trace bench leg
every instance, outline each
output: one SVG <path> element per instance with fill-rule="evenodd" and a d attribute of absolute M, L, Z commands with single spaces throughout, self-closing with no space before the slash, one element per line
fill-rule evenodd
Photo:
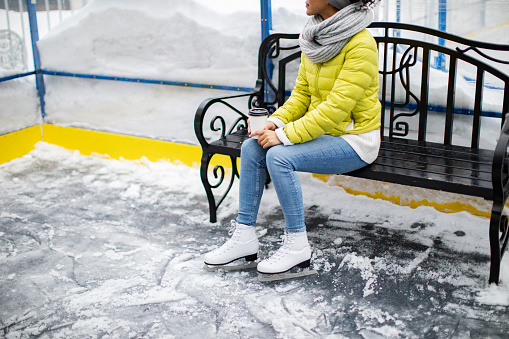
<path fill-rule="evenodd" d="M 490 240 L 491 258 L 489 284 L 494 283 L 498 285 L 500 277 L 501 260 L 507 247 L 508 237 L 508 217 L 502 214 L 504 204 L 498 204 L 494 203 L 491 214 L 489 236 Z"/>
<path fill-rule="evenodd" d="M 211 184 L 208 178 L 208 169 L 211 159 L 214 154 L 210 154 L 207 152 L 203 152 L 201 163 L 200 174 L 202 183 L 205 189 L 209 205 L 210 222 L 215 223 L 217 220 L 217 209 L 232 188 L 235 178 L 239 176 L 236 160 L 238 158 L 231 156 L 230 159 L 232 168 L 232 172 L 230 180 L 226 189 L 222 196 L 217 203 L 212 190 L 219 187 L 224 181 L 226 172 L 223 166 L 218 165 L 214 167 L 213 172 L 214 178 L 218 181 L 214 184 Z"/>
<path fill-rule="evenodd" d="M 208 168 L 212 155 L 206 152 L 203 152 L 201 160 L 200 175 L 202 183 L 206 192 L 207 197 L 209 206 L 210 222 L 214 223 L 218 220 L 216 214 L 217 209 L 214 196 L 212 192 L 212 188 L 208 179 Z"/>
<path fill-rule="evenodd" d="M 265 171 L 265 188 L 268 189 L 270 182 L 271 184 L 271 179 L 270 175 L 268 171 L 268 169 L 266 166 Z"/>

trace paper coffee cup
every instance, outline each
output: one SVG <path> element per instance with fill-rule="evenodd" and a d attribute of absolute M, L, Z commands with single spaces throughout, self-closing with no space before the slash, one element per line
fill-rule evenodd
<path fill-rule="evenodd" d="M 267 123 L 268 112 L 267 109 L 263 108 L 252 108 L 254 109 L 250 109 L 249 114 L 251 133 L 253 133 L 260 130 L 264 130 L 265 127 Z M 259 136 L 256 136 L 252 137 L 258 139 Z"/>

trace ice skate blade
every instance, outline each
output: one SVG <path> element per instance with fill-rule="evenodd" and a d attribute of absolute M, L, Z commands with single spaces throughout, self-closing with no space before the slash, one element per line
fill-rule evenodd
<path fill-rule="evenodd" d="M 302 270 L 297 272 L 286 272 L 273 274 L 259 273 L 258 274 L 258 280 L 261 282 L 269 282 L 285 280 L 297 278 L 316 274 L 318 273 L 317 271 L 313 269 L 306 268 Z"/>
<path fill-rule="evenodd" d="M 220 271 L 218 270 L 229 271 L 235 271 L 256 268 L 258 263 L 255 261 L 251 261 L 243 264 L 237 264 L 215 265 L 210 265 L 204 264 L 204 269 L 209 272 Z"/>

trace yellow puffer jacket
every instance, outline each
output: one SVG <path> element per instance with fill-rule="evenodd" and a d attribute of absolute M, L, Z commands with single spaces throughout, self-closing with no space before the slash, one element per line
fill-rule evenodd
<path fill-rule="evenodd" d="M 332 59 L 324 63 L 314 63 L 310 61 L 302 54 L 300 67 L 295 86 L 290 97 L 285 104 L 275 111 L 271 116 L 280 120 L 286 124 L 285 132 L 291 143 L 303 143 L 324 134 L 335 135 L 363 133 L 380 128 L 381 105 L 378 98 L 379 83 L 378 76 L 378 52 L 376 43 L 369 31 L 365 29 L 352 37 L 339 54 Z M 346 132 L 346 127 L 354 120 L 354 128 Z"/>

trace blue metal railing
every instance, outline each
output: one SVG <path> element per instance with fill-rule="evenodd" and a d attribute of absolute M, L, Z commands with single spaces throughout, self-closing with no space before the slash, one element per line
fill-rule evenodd
<path fill-rule="evenodd" d="M 41 70 L 41 74 L 48 75 L 61 76 L 79 78 L 95 79 L 104 80 L 119 81 L 140 83 L 155 84 L 178 86 L 187 87 L 201 88 L 212 89 L 225 90 L 238 91 L 249 92 L 253 91 L 253 88 L 245 87 L 231 86 L 215 85 L 175 81 L 167 80 L 149 79 L 137 78 L 114 76 L 96 75 L 90 74 L 74 73 L 55 71 Z"/>
<path fill-rule="evenodd" d="M 14 74 L 14 75 L 7 76 L 0 78 L 0 82 L 2 82 L 15 79 L 24 77 L 36 74 L 35 70 L 30 72 L 22 73 L 18 74 Z"/>

